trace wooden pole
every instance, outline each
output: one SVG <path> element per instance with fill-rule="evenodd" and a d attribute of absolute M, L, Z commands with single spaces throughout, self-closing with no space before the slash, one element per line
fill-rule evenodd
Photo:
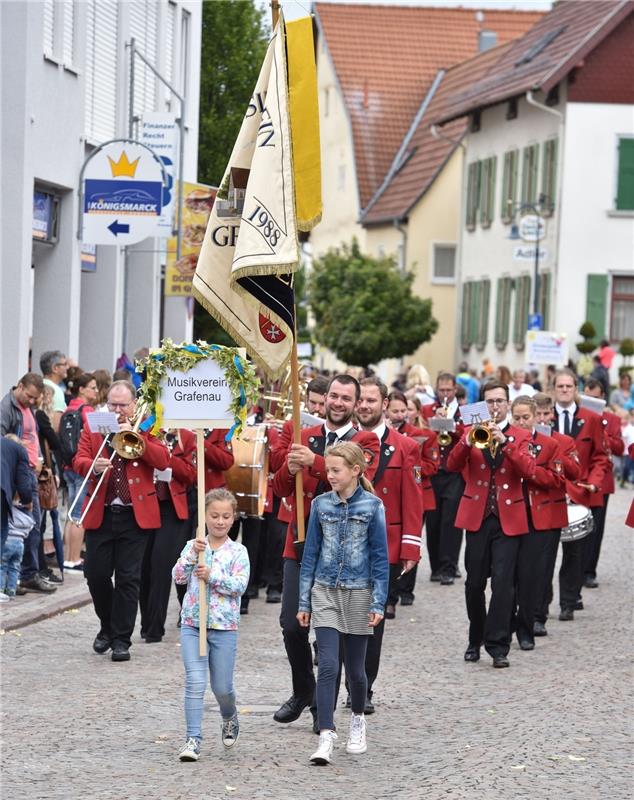
<path fill-rule="evenodd" d="M 280 9 L 280 4 L 279 0 L 271 0 L 270 6 L 271 8 L 272 22 L 272 26 L 273 32 L 277 25 L 279 17 Z"/>
<path fill-rule="evenodd" d="M 294 336 L 291 355 L 291 376 L 292 410 L 294 442 L 301 445 L 300 393 L 299 392 L 299 374 L 297 344 L 297 326 L 295 322 Z M 297 531 L 297 542 L 305 542 L 305 527 L 303 481 L 303 470 L 299 470 L 295 476 L 295 504 Z M 295 320 L 296 318 L 296 307 L 295 309 Z"/>
<path fill-rule="evenodd" d="M 197 492 L 198 522 L 196 538 L 204 541 L 206 537 L 205 518 L 205 472 L 204 429 L 196 429 L 197 445 Z M 207 598 L 206 594 L 207 584 L 205 580 L 200 577 L 199 582 L 199 655 L 204 658 L 207 653 L 206 642 L 207 620 Z M 198 553 L 198 566 L 205 566 L 205 551 Z"/>

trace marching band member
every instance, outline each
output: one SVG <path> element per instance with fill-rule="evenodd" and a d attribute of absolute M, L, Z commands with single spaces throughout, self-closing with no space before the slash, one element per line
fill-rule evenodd
<path fill-rule="evenodd" d="M 524 481 L 524 492 L 527 500 L 529 528 L 528 533 L 520 537 L 516 571 L 516 598 L 515 631 L 521 650 L 534 650 L 534 626 L 536 605 L 542 594 L 543 576 L 548 564 L 549 540 L 554 539 L 558 541 L 561 528 L 567 524 L 565 505 L 553 503 L 552 490 L 561 493 L 565 491 L 565 481 L 559 448 L 553 438 L 535 431 L 536 404 L 532 397 L 519 395 L 513 402 L 511 409 L 513 425 L 528 432 L 531 437 L 529 448 L 535 460 L 535 474 L 533 478 Z"/>
<path fill-rule="evenodd" d="M 494 380 L 483 387 L 483 396 L 493 420 L 487 424 L 490 434 L 490 445 L 482 450 L 472 445 L 469 427 L 448 455 L 447 466 L 448 470 L 463 471 L 466 483 L 456 519 L 456 525 L 467 530 L 465 560 L 467 574 L 465 587 L 466 603 L 470 625 L 468 646 L 463 659 L 472 662 L 479 661 L 482 643 L 493 660 L 493 667 L 500 668 L 509 667 L 507 655 L 510 647 L 515 569 L 520 537 L 528 532 L 528 522 L 521 478 L 532 478 L 535 473 L 535 461 L 529 451 L 530 434 L 509 424 L 507 420 L 509 391 L 507 385 Z M 486 583 L 491 576 L 491 598 L 487 612 L 485 598 Z"/>
<path fill-rule="evenodd" d="M 553 598 L 552 582 L 562 527 L 568 526 L 568 519 L 566 497 L 566 483 L 561 487 L 549 489 L 553 528 L 553 535 L 546 534 L 544 540 L 544 567 L 538 576 L 533 631 L 533 636 L 547 636 L 546 625 L 548 617 L 549 606 Z M 580 466 L 573 439 L 552 429 L 551 437 L 559 449 L 558 457 L 562 465 L 563 474 L 566 481 L 577 481 L 580 475 Z M 533 397 L 536 406 L 535 419 L 537 424 L 551 426 L 553 418 L 553 399 L 545 393 L 536 393 Z M 562 543 L 562 548 L 565 555 L 569 543 Z"/>
<path fill-rule="evenodd" d="M 604 443 L 610 462 L 606 470 L 600 490 L 603 496 L 603 505 L 592 509 L 594 524 L 594 529 L 586 539 L 585 554 L 583 567 L 584 577 L 584 588 L 597 588 L 596 572 L 605 525 L 609 496 L 615 492 L 614 470 L 611 461 L 611 455 L 622 456 L 625 450 L 625 444 L 621 435 L 621 420 L 617 415 L 606 409 L 603 413 L 601 421 L 603 426 L 604 436 Z M 586 383 L 584 387 L 584 394 L 605 400 L 603 384 L 598 380 L 591 378 Z"/>
<path fill-rule="evenodd" d="M 603 505 L 602 485 L 609 460 L 604 446 L 603 427 L 599 415 L 578 407 L 576 402 L 577 380 L 575 373 L 565 367 L 556 371 L 554 380 L 555 414 L 554 427 L 560 433 L 571 436 L 575 440 L 576 448 L 580 463 L 581 474 L 577 482 L 567 481 L 567 494 L 573 503 L 592 509 Z M 562 622 L 574 620 L 574 611 L 583 609 L 580 593 L 583 582 L 583 558 L 586 544 L 581 540 L 565 543 L 560 574 L 560 598 L 561 610 L 559 618 Z"/>
<path fill-rule="evenodd" d="M 116 454 L 111 459 L 97 455 L 103 442 L 103 436 L 92 433 L 87 427 L 82 430 L 77 452 L 73 460 L 73 471 L 85 476 L 92 472 L 85 504 L 91 503 L 83 525 L 86 531 L 86 553 L 85 574 L 95 610 L 101 625 L 93 644 L 95 653 L 103 654 L 112 648 L 112 661 L 129 661 L 129 650 L 136 617 L 143 557 L 148 539 L 161 524 L 159 505 L 154 484 L 154 470 L 165 470 L 170 462 L 167 446 L 148 433 L 138 432 L 146 448 L 138 458 L 125 459 Z M 107 400 L 108 410 L 116 412 L 121 431 L 132 431 L 131 420 L 135 417 L 136 399 L 134 386 L 126 381 L 114 381 L 109 390 Z M 102 473 L 107 470 L 110 474 L 103 480 L 93 502 L 92 497 Z"/>
<path fill-rule="evenodd" d="M 420 477 L 419 487 L 422 495 L 422 505 L 423 517 L 421 523 L 421 529 L 424 522 L 426 513 L 436 508 L 435 499 L 431 479 L 437 472 L 439 461 L 439 453 L 436 433 L 427 428 L 413 426 L 407 420 L 407 399 L 403 393 L 394 390 L 388 397 L 386 416 L 388 423 L 401 434 L 410 438 L 418 444 L 420 449 L 419 465 Z M 414 600 L 414 591 L 418 565 L 418 560 L 413 568 L 397 579 L 395 584 L 390 586 L 390 591 L 384 619 L 393 619 L 395 615 L 395 607 L 400 598 L 401 605 L 406 606 L 412 605 Z"/>
<path fill-rule="evenodd" d="M 420 490 L 421 472 L 421 454 L 418 443 L 387 426 L 384 419 L 387 403 L 388 390 L 385 384 L 375 376 L 361 380 L 361 391 L 356 413 L 362 430 L 376 435 L 380 448 L 378 464 L 372 481 L 376 495 L 384 502 L 386 520 L 389 568 L 389 593 L 392 598 L 396 598 L 396 582 L 399 576 L 412 570 L 420 558 L 423 513 L 422 494 Z M 373 713 L 372 688 L 378 674 L 385 622 L 384 617 L 375 628 L 374 635 L 369 641 L 366 656 L 366 669 L 368 692 L 365 714 Z M 394 605 L 388 602 L 388 607 L 394 616 Z"/>
<path fill-rule="evenodd" d="M 362 447 L 370 463 L 366 475 L 372 480 L 378 461 L 379 445 L 376 435 L 355 429 L 352 419 L 360 394 L 359 384 L 352 376 L 341 374 L 331 379 L 326 397 L 326 418 L 324 424 L 302 429 L 301 444 L 292 444 L 273 481 L 273 491 L 278 497 L 287 498 L 293 511 L 295 504 L 295 474 L 301 470 L 303 475 L 304 515 L 308 518 L 312 499 L 328 490 L 324 457 L 325 448 L 341 441 L 353 440 Z M 292 673 L 293 695 L 273 714 L 276 722 L 287 723 L 298 719 L 304 709 L 313 703 L 315 683 L 308 629 L 300 626 L 296 618 L 299 600 L 299 579 L 301 548 L 294 545 L 294 527 L 291 521 L 288 527 L 284 552 L 284 577 L 280 621 L 285 647 Z"/>
<path fill-rule="evenodd" d="M 460 416 L 460 409 L 456 395 L 457 386 L 455 374 L 442 372 L 437 377 L 436 392 L 439 401 L 432 406 L 424 407 L 423 412 L 429 420 L 433 417 L 454 419 L 456 427 L 448 442 L 439 442 L 440 463 L 437 474 L 432 477 L 431 482 L 435 498 L 435 508 L 426 514 L 426 539 L 430 560 L 431 580 L 439 582 L 443 585 L 453 585 L 455 578 L 460 577 L 458 562 L 462 544 L 463 530 L 455 525 L 455 519 L 464 489 L 464 482 L 461 474 L 447 470 L 447 459 L 452 449 L 461 437 L 463 429 Z"/>
<path fill-rule="evenodd" d="M 215 488 L 224 488 L 227 484 L 223 473 L 234 465 L 234 458 L 230 442 L 226 442 L 225 438 L 228 431 L 224 429 L 214 429 L 205 432 L 204 452 L 205 456 L 205 494 Z"/>
<path fill-rule="evenodd" d="M 172 582 L 172 569 L 182 549 L 190 537 L 191 525 L 188 504 L 188 492 L 196 483 L 197 476 L 196 461 L 196 436 L 191 430 L 182 429 L 162 433 L 170 454 L 169 464 L 165 471 L 155 471 L 155 485 L 161 516 L 160 525 L 149 541 L 145 551 L 142 568 L 140 592 L 141 636 L 147 643 L 161 642 L 165 631 L 165 624 Z"/>

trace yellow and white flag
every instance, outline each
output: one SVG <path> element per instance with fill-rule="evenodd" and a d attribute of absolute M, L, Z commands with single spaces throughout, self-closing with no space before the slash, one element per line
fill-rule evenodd
<path fill-rule="evenodd" d="M 299 260 L 289 107 L 284 19 L 280 15 L 220 188 L 210 216 L 193 283 L 194 296 L 267 373 L 272 380 L 281 375 L 290 357 L 294 327 L 294 298 L 291 275 L 298 267 Z"/>

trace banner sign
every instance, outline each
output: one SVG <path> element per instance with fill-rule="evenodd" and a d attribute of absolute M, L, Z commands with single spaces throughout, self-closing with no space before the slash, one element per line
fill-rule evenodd
<path fill-rule="evenodd" d="M 198 363 L 186 372 L 169 368 L 161 382 L 161 400 L 163 407 L 163 426 L 174 428 L 230 428 L 234 421 L 234 416 L 230 409 L 233 397 L 223 368 L 213 360 L 206 360 Z"/>
<path fill-rule="evenodd" d="M 526 363 L 537 364 L 567 365 L 569 359 L 568 350 L 568 345 L 566 334 L 561 334 L 550 331 L 545 331 L 529 330 L 526 335 Z"/>
<path fill-rule="evenodd" d="M 158 223 L 159 235 L 167 238 L 172 236 L 174 224 L 174 215 L 175 203 L 174 182 L 177 172 L 178 148 L 178 126 L 174 115 L 160 112 L 147 112 L 143 114 L 139 129 L 139 140 L 150 147 L 163 164 L 167 179 L 167 184 L 163 187 L 161 216 Z"/>

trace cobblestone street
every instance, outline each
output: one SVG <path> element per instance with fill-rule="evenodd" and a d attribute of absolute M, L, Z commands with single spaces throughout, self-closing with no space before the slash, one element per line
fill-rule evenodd
<path fill-rule="evenodd" d="M 219 736 L 219 716 L 210 692 L 207 696 L 202 756 L 197 764 L 181 764 L 176 756 L 183 739 L 183 671 L 179 653 L 175 598 L 168 617 L 168 633 L 162 644 L 146 645 L 135 631 L 131 662 L 118 664 L 92 653 L 91 643 L 99 627 L 90 604 L 2 635 L 2 796 L 14 800 L 48 798 L 110 799 L 173 798 L 308 800 L 339 797 L 411 800 L 450 798 L 530 798 L 534 800 L 625 800 L 632 797 L 632 531 L 622 523 L 633 492 L 619 489 L 610 502 L 597 590 L 584 590 L 585 609 L 569 624 L 550 618 L 548 638 L 538 639 L 534 652 L 523 652 L 513 643 L 509 670 L 493 670 L 488 656 L 476 664 L 465 664 L 466 620 L 462 579 L 451 588 L 429 582 L 425 559 L 419 574 L 415 606 L 397 609 L 397 618 L 387 623 L 381 671 L 375 689 L 377 712 L 368 719 L 368 754 L 356 758 L 346 754 L 347 711 L 337 711 L 340 736 L 333 764 L 327 768 L 311 767 L 307 759 L 317 744 L 308 711 L 295 723 L 283 727 L 272 720 L 272 711 L 290 695 L 290 678 L 277 619 L 280 607 L 252 600 L 249 616 L 242 618 L 236 682 L 241 720 L 241 739 L 233 751 L 224 753 Z"/>

